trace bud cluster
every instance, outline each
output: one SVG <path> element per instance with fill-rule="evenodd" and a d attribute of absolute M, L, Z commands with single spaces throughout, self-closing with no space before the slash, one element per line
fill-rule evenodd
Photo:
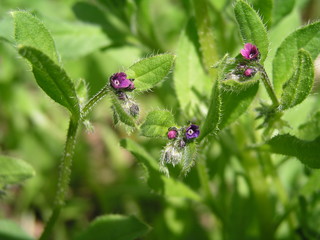
<path fill-rule="evenodd" d="M 244 48 L 240 51 L 242 58 L 239 59 L 238 57 L 233 61 L 232 65 L 234 65 L 232 68 L 231 72 L 227 73 L 226 80 L 233 80 L 241 82 L 244 82 L 255 75 L 259 70 L 257 66 L 258 63 L 260 59 L 260 53 L 257 47 L 254 45 L 250 43 L 245 43 Z"/>
<path fill-rule="evenodd" d="M 194 124 L 190 124 L 189 126 L 180 128 L 179 129 L 175 127 L 171 127 L 168 129 L 167 136 L 170 141 L 167 144 L 162 152 L 161 158 L 160 161 L 160 170 L 166 174 L 167 175 L 169 175 L 169 172 L 166 166 L 166 164 L 171 164 L 174 166 L 182 162 L 184 157 L 185 151 L 185 150 L 188 146 L 188 144 L 196 139 L 200 134 L 199 126 L 198 126 Z"/>

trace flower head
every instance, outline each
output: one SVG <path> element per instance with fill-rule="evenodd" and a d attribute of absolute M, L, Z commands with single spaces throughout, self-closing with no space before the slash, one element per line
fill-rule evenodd
<path fill-rule="evenodd" d="M 240 51 L 242 56 L 246 59 L 251 60 L 258 60 L 260 53 L 257 47 L 254 45 L 250 43 L 246 43 L 244 46 L 244 48 Z"/>
<path fill-rule="evenodd" d="M 195 125 L 196 124 L 191 124 L 186 130 L 186 131 L 185 135 L 188 140 L 191 139 L 196 138 L 198 137 L 200 133 L 199 126 Z"/>
<path fill-rule="evenodd" d="M 173 128 L 170 128 L 167 134 L 168 139 L 173 139 L 177 138 L 178 134 L 178 133 L 177 129 Z"/>
<path fill-rule="evenodd" d="M 124 90 L 130 91 L 135 89 L 133 81 L 133 79 L 127 79 L 127 75 L 123 72 L 113 74 L 110 78 L 110 84 L 112 88 L 119 91 Z"/>
<path fill-rule="evenodd" d="M 256 71 L 253 69 L 249 68 L 244 71 L 244 75 L 247 77 L 251 77 L 255 75 Z"/>

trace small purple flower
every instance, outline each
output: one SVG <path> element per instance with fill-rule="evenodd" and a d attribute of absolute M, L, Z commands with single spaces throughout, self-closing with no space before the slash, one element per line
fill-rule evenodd
<path fill-rule="evenodd" d="M 251 77 L 255 75 L 256 71 L 253 69 L 249 68 L 244 71 L 244 75 L 247 77 Z"/>
<path fill-rule="evenodd" d="M 127 79 L 127 75 L 123 72 L 113 74 L 110 78 L 110 83 L 111 87 L 118 91 L 125 90 L 133 90 L 135 89 L 133 81 L 133 79 Z"/>
<path fill-rule="evenodd" d="M 259 52 L 258 48 L 254 45 L 250 43 L 246 43 L 244 46 L 244 49 L 240 49 L 242 50 L 240 51 L 242 56 L 246 59 L 251 60 L 258 60 L 260 52 Z"/>
<path fill-rule="evenodd" d="M 185 132 L 186 137 L 188 140 L 191 139 L 196 138 L 198 137 L 200 133 L 199 126 L 192 124 L 186 129 L 186 134 Z"/>
<path fill-rule="evenodd" d="M 170 129 L 167 134 L 168 139 L 175 139 L 178 135 L 178 133 L 176 129 Z"/>

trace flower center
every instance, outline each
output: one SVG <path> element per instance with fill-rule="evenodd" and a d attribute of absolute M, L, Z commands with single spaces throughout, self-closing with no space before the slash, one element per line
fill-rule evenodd
<path fill-rule="evenodd" d="M 189 129 L 187 132 L 188 135 L 191 135 L 195 132 L 191 129 Z"/>
<path fill-rule="evenodd" d="M 120 83 L 119 80 L 114 80 L 114 83 L 117 87 Z"/>

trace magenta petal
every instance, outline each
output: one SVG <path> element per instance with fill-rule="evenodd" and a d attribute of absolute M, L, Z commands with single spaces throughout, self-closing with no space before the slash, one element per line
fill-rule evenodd
<path fill-rule="evenodd" d="M 244 47 L 240 52 L 242 56 L 246 59 L 251 60 L 257 60 L 259 56 L 260 53 L 259 52 L 258 48 L 254 45 L 250 43 L 246 43 L 244 46 Z"/>
<path fill-rule="evenodd" d="M 114 89 L 119 90 L 131 90 L 135 89 L 133 82 L 129 79 L 127 79 L 127 75 L 123 72 L 113 74 L 110 78 L 110 84 Z"/>

